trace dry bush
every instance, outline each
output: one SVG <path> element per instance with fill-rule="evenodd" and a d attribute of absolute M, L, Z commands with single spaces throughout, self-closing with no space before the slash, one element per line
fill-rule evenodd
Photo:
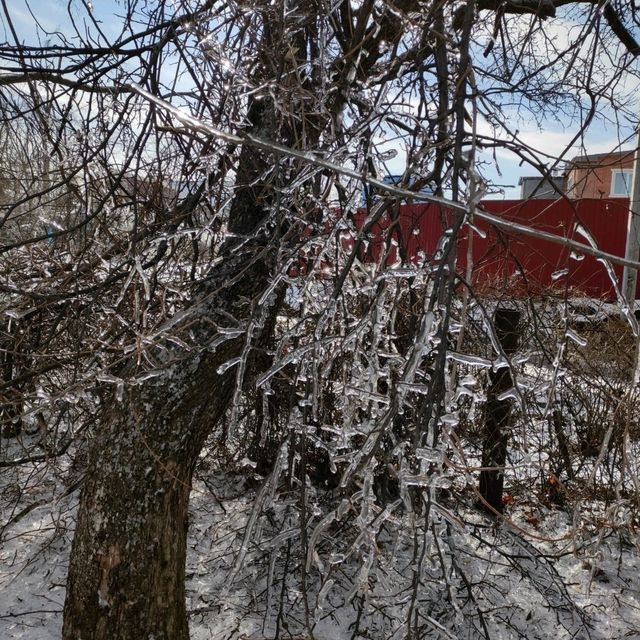
<path fill-rule="evenodd" d="M 572 340 L 566 354 L 566 366 L 577 373 L 597 374 L 612 378 L 630 381 L 634 372 L 636 356 L 636 340 L 628 320 L 618 315 L 607 315 L 606 316 L 596 315 L 591 319 L 585 318 L 570 320 L 569 328 L 582 338 L 587 343 L 583 346 Z"/>

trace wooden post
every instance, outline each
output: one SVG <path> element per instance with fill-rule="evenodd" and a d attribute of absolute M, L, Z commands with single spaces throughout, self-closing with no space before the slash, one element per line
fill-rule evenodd
<path fill-rule="evenodd" d="M 485 502 L 480 505 L 491 513 L 503 511 L 503 502 L 504 468 L 506 459 L 508 436 L 507 428 L 511 413 L 511 401 L 507 399 L 500 400 L 499 397 L 513 386 L 510 367 L 504 366 L 490 373 L 490 383 L 487 394 L 487 401 L 485 417 L 485 440 L 483 448 L 482 463 L 483 469 L 480 476 L 479 491 Z M 519 340 L 518 326 L 520 318 L 520 311 L 513 309 L 497 308 L 494 317 L 494 327 L 497 339 L 505 355 L 510 356 L 517 351 Z"/>

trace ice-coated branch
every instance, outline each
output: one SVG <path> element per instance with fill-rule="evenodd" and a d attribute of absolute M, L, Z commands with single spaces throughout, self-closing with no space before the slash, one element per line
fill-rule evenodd
<path fill-rule="evenodd" d="M 571 4 L 579 4 L 604 5 L 603 16 L 611 30 L 630 53 L 636 56 L 640 53 L 640 46 L 636 39 L 623 23 L 619 13 L 610 2 L 602 3 L 596 0 L 479 0 L 478 9 L 513 14 L 531 14 L 543 19 L 555 17 L 557 8 Z"/>
<path fill-rule="evenodd" d="M 190 115 L 166 101 L 135 85 L 130 85 L 132 89 L 154 104 L 163 108 L 172 114 L 185 128 L 213 136 L 228 143 L 244 144 L 270 152 L 292 157 L 335 173 L 362 181 L 383 192 L 403 198 L 410 198 L 415 201 L 433 203 L 464 214 L 468 212 L 468 205 L 445 198 L 414 191 L 386 183 L 367 174 L 336 163 L 326 158 L 319 152 L 309 150 L 303 151 L 245 133 L 234 134 L 218 128 Z M 626 259 L 565 237 L 533 228 L 523 224 L 501 218 L 478 207 L 474 212 L 475 217 L 483 220 L 499 228 L 562 245 L 585 254 L 617 264 L 640 270 L 640 262 Z"/>

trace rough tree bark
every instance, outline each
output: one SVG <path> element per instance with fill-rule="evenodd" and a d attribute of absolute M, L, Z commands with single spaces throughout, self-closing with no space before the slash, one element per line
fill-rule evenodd
<path fill-rule="evenodd" d="M 125 397 L 107 410 L 91 450 L 90 466 L 83 490 L 69 573 L 63 637 L 69 639 L 149 638 L 179 640 L 188 638 L 184 585 L 188 503 L 193 471 L 206 436 L 227 408 L 233 395 L 234 375 L 217 373 L 219 366 L 240 354 L 242 339 L 234 339 L 213 353 L 201 353 L 172 365 L 156 380 L 128 389 Z M 261 284 L 259 269 L 255 269 L 226 295 L 233 300 L 250 299 Z M 203 312 L 216 321 L 216 306 L 247 317 L 247 311 L 214 295 Z"/>

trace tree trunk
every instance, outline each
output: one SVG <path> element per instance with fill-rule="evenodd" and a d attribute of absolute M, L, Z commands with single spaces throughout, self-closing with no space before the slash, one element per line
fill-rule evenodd
<path fill-rule="evenodd" d="M 185 640 L 189 638 L 184 584 L 189 495 L 193 471 L 207 437 L 227 410 L 234 395 L 236 367 L 219 368 L 242 354 L 247 335 L 229 339 L 216 335 L 215 326 L 226 327 L 236 319 L 239 331 L 245 329 L 255 310 L 254 299 L 263 293 L 269 280 L 267 238 L 256 235 L 238 248 L 236 242 L 227 243 L 221 260 L 193 300 L 184 342 L 193 342 L 195 349 L 180 354 L 174 344 L 171 348 L 172 363 L 159 376 L 137 384 L 125 383 L 121 401 L 112 393 L 91 445 L 89 470 L 82 493 L 68 576 L 63 628 L 63 640 Z M 230 227 L 238 235 L 251 235 L 265 213 L 256 200 L 256 187 L 239 186 L 230 214 Z M 238 173 L 240 185 L 253 185 L 270 160 L 265 154 L 243 152 Z M 249 111 L 256 128 L 261 127 L 271 114 L 263 107 Z M 273 328 L 274 310 L 261 334 L 266 335 Z M 135 377 L 135 363 L 130 363 L 127 377 Z M 262 189 L 261 196 L 264 203 L 269 190 Z M 261 336 L 253 335 L 253 345 Z"/>
<path fill-rule="evenodd" d="M 131 423 L 121 425 L 129 434 L 120 434 L 115 430 L 98 438 L 94 452 L 102 451 L 103 455 L 98 461 L 95 455 L 82 494 L 78 525 L 74 539 L 64 615 L 63 638 L 76 640 L 87 638 L 96 640 L 145 638 L 187 640 L 189 636 L 185 603 L 184 581 L 188 506 L 192 463 L 184 452 L 161 447 L 154 441 L 151 449 L 143 434 L 148 431 Z"/>
<path fill-rule="evenodd" d="M 17 363 L 16 363 L 19 346 L 18 331 L 15 320 L 10 319 L 0 327 L 0 437 L 14 437 L 22 433 L 22 395 L 14 382 L 16 376 Z"/>
<path fill-rule="evenodd" d="M 230 405 L 235 385 L 235 368 L 219 374 L 219 366 L 240 355 L 244 342 L 243 336 L 224 342 L 216 351 L 202 350 L 171 365 L 160 376 L 137 385 L 126 385 L 121 401 L 110 395 L 111 406 L 106 408 L 91 448 L 88 474 L 81 494 L 77 528 L 73 543 L 64 614 L 63 637 L 67 640 L 134 640 L 150 638 L 157 640 L 184 640 L 188 638 L 184 583 L 188 506 L 192 474 L 205 439 Z M 203 319 L 223 324 L 224 312 L 248 319 L 251 295 L 262 291 L 266 279 L 262 265 L 257 262 L 223 297 L 214 295 L 200 313 Z M 228 277 L 229 270 L 247 265 L 247 258 L 228 260 L 215 282 L 220 286 Z M 205 336 L 206 321 L 196 333 Z"/>
<path fill-rule="evenodd" d="M 273 241 L 281 235 L 276 217 L 273 225 L 259 232 L 265 215 L 275 201 L 279 184 L 286 179 L 287 164 L 281 166 L 268 154 L 246 145 L 241 152 L 236 173 L 236 190 L 229 215 L 228 229 L 233 235 L 220 252 L 224 254 L 202 291 L 195 296 L 188 330 L 203 349 L 168 367 L 162 376 L 134 385 L 127 384 L 125 397 L 104 412 L 91 448 L 89 473 L 82 494 L 69 571 L 63 629 L 63 640 L 185 640 L 189 637 L 184 592 L 188 500 L 192 473 L 207 436 L 229 407 L 234 392 L 236 368 L 220 369 L 222 365 L 242 355 L 246 335 L 224 342 L 214 351 L 205 346 L 217 340 L 214 326 L 228 326 L 235 318 L 243 330 L 256 310 L 254 300 L 264 292 L 270 280 L 269 264 L 279 249 Z M 280 140 L 306 148 L 316 148 L 321 133 L 332 119 L 330 115 L 283 117 L 271 99 L 260 96 L 249 105 L 247 116 L 252 134 L 264 140 Z M 296 52 L 303 58 L 306 47 L 303 23 L 291 8 L 291 24 L 285 40 L 282 26 L 270 14 L 272 3 L 264 3 L 265 23 L 262 38 L 265 78 L 273 71 L 275 51 L 283 54 L 277 77 L 299 78 L 301 67 Z M 374 41 L 362 67 L 371 68 L 382 51 Z M 270 334 L 276 314 L 272 308 L 260 336 L 253 335 L 253 343 Z M 336 93 L 330 111 L 336 119 L 346 98 Z M 308 86 L 300 102 L 306 104 Z"/>

